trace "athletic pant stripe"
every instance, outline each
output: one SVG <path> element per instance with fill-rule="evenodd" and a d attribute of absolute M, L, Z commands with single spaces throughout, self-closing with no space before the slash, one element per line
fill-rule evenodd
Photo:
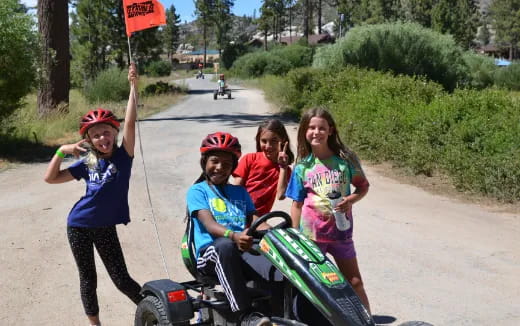
<path fill-rule="evenodd" d="M 214 246 L 209 246 L 205 251 L 201 258 L 200 256 L 197 261 L 197 268 L 202 268 L 206 266 L 207 261 L 212 261 L 215 265 L 215 271 L 220 283 L 223 288 L 227 298 L 231 306 L 232 311 L 235 312 L 239 310 L 237 303 L 226 278 L 222 268 L 218 254 L 215 250 Z"/>

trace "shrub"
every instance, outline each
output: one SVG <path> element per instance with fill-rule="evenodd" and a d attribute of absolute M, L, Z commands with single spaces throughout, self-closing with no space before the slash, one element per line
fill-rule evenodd
<path fill-rule="evenodd" d="M 312 64 L 314 50 L 311 47 L 294 44 L 295 45 L 277 47 L 270 52 L 276 57 L 281 58 L 285 60 L 290 64 L 291 68 L 296 68 L 308 66 Z"/>
<path fill-rule="evenodd" d="M 128 98 L 129 92 L 129 86 L 126 72 L 114 67 L 100 72 L 99 74 L 95 79 L 87 81 L 84 88 L 84 94 L 88 102 L 91 103 L 106 101 L 119 101 Z"/>
<path fill-rule="evenodd" d="M 178 86 L 170 85 L 170 84 L 166 82 L 158 81 L 158 82 L 146 86 L 143 92 L 144 94 L 149 96 L 170 93 L 177 93 L 181 92 L 181 88 Z"/>
<path fill-rule="evenodd" d="M 268 58 L 267 64 L 264 68 L 263 74 L 282 75 L 286 74 L 290 69 L 291 71 L 291 63 L 283 57 L 279 57 L 273 54 L 269 54 L 267 58 Z"/>
<path fill-rule="evenodd" d="M 319 50 L 312 66 L 317 67 L 333 69 L 350 64 L 374 69 L 380 71 L 391 71 L 397 74 L 404 74 L 414 76 L 424 76 L 443 85 L 445 89 L 452 91 L 460 81 L 465 79 L 465 66 L 462 57 L 462 49 L 458 47 L 452 37 L 438 33 L 414 23 L 387 23 L 389 24 L 369 25 L 356 27 L 350 30 L 345 37 L 340 39 L 336 44 L 328 46 L 333 48 Z"/>
<path fill-rule="evenodd" d="M 520 63 L 514 63 L 506 67 L 501 67 L 496 70 L 494 76 L 495 84 L 500 87 L 512 90 L 520 91 Z"/>
<path fill-rule="evenodd" d="M 165 61 L 154 61 L 149 63 L 146 67 L 145 72 L 146 74 L 152 77 L 158 77 L 169 76 L 171 72 L 172 68 L 172 66 L 169 62 Z"/>
<path fill-rule="evenodd" d="M 441 85 L 424 79 L 401 75 L 396 77 L 391 73 L 384 73 L 347 66 L 339 70 L 304 68 L 292 70 L 284 77 L 278 77 L 266 91 L 274 92 L 283 106 L 299 112 L 306 107 L 325 105 L 332 112 L 343 140 L 364 158 L 376 161 L 389 161 L 414 173 L 427 175 L 442 174 L 449 176 L 457 188 L 494 197 L 503 201 L 514 202 L 520 200 L 520 146 L 516 138 L 520 131 L 520 99 L 503 90 L 487 89 L 480 91 L 467 89 L 446 93 Z"/>
<path fill-rule="evenodd" d="M 313 51 L 311 48 L 299 45 L 286 46 L 278 46 L 267 52 L 263 51 L 259 51 L 247 54 L 237 59 L 234 63 L 232 69 L 234 74 L 243 78 L 252 78 L 259 77 L 265 74 L 284 75 L 290 70 L 296 68 L 310 65 L 312 61 Z"/>
<path fill-rule="evenodd" d="M 34 23 L 31 16 L 20 11 L 19 1 L 13 0 L 0 1 L 0 99 L 0 120 L 9 115 L 21 105 L 22 98 L 30 92 L 35 80 L 35 67 L 33 58 L 36 57 L 34 51 L 36 43 L 36 37 L 34 33 Z"/>
<path fill-rule="evenodd" d="M 257 52 L 249 53 L 237 59 L 233 65 L 232 69 L 234 74 L 240 77 L 245 78 L 252 78 L 261 76 L 264 72 L 265 68 L 269 62 L 269 55 L 267 52 L 259 51 Z"/>
<path fill-rule="evenodd" d="M 472 88 L 481 89 L 488 87 L 493 86 L 494 82 L 494 73 L 497 67 L 494 63 L 493 58 L 468 51 L 464 53 L 463 58 L 466 64 L 467 70 L 466 77 L 467 75 L 467 80 L 463 84 Z"/>
<path fill-rule="evenodd" d="M 221 60 L 224 68 L 226 69 L 230 69 L 237 58 L 247 53 L 247 47 L 242 43 L 229 43 L 223 48 L 222 58 Z"/>

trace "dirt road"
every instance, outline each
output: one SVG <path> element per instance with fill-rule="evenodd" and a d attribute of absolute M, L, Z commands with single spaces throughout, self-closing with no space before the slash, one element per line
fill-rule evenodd
<path fill-rule="evenodd" d="M 372 186 L 367 197 L 354 206 L 355 226 L 355 239 L 360 264 L 373 312 L 381 323 L 395 325 L 412 320 L 421 320 L 436 325 L 520 325 L 520 217 L 515 214 L 495 213 L 485 207 L 458 202 L 378 175 L 372 167 L 364 166 Z M 42 181 L 46 163 L 20 166 L 0 173 L 0 325 L 87 325 L 80 301 L 77 271 L 66 239 L 66 217 L 72 205 L 84 193 L 84 183 L 72 182 L 61 185 L 48 185 Z M 271 113 L 259 91 L 234 88 L 232 100 L 212 99 L 213 84 L 207 80 L 188 80 L 193 92 L 181 103 L 140 123 L 144 157 L 153 206 L 163 250 L 171 278 L 180 281 L 190 279 L 180 260 L 179 242 L 184 231 L 183 217 L 185 191 L 200 173 L 198 146 L 203 136 L 217 130 L 227 131 L 239 136 L 245 152 L 254 151 L 254 133 L 259 122 Z M 145 186 L 141 152 L 136 150 L 130 191 L 131 223 L 118 229 L 130 274 L 140 283 L 167 277 L 156 237 Z M 97 260 L 101 318 L 106 326 L 132 326 L 135 306 L 114 287 L 101 263 Z M 296 125 L 290 124 L 290 128 L 294 149 Z M 276 205 L 286 211 L 291 203 L 284 201 Z"/>

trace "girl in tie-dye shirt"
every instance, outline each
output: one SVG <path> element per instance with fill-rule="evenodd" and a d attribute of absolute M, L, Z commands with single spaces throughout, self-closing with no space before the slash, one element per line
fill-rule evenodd
<path fill-rule="evenodd" d="M 334 258 L 340 270 L 349 281 L 368 310 L 369 304 L 364 288 L 356 257 L 352 236 L 353 223 L 352 216 L 352 205 L 365 196 L 369 188 L 369 184 L 364 174 L 356 155 L 343 144 L 339 137 L 335 123 L 330 113 L 323 108 L 314 108 L 305 112 L 301 119 L 298 132 L 297 157 L 297 163 L 291 176 L 285 196 L 294 200 L 291 209 L 291 216 L 294 227 L 299 227 L 306 236 L 315 241 L 324 253 L 330 253 Z M 333 210 L 345 214 L 351 227 L 342 231 L 337 228 Z M 333 208 L 327 194 L 332 192 L 340 192 L 342 200 Z M 350 188 L 351 183 L 355 189 L 353 193 Z"/>

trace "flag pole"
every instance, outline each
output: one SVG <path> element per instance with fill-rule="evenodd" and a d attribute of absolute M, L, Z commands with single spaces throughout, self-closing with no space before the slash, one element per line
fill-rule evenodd
<path fill-rule="evenodd" d="M 171 278 L 168 269 L 165 257 L 160 239 L 159 234 L 158 228 L 150 193 L 146 166 L 145 164 L 143 148 L 142 144 L 140 127 L 139 123 L 138 114 L 138 104 L 135 90 L 133 94 L 133 99 L 136 110 L 136 123 L 138 135 L 139 145 L 144 173 L 145 184 L 149 203 L 151 209 L 152 221 L 154 226 L 155 232 L 156 237 L 160 251 L 161 256 L 166 273 L 169 279 Z M 130 38 L 131 37 L 127 36 L 128 48 L 130 64 L 133 62 L 131 50 Z"/>

